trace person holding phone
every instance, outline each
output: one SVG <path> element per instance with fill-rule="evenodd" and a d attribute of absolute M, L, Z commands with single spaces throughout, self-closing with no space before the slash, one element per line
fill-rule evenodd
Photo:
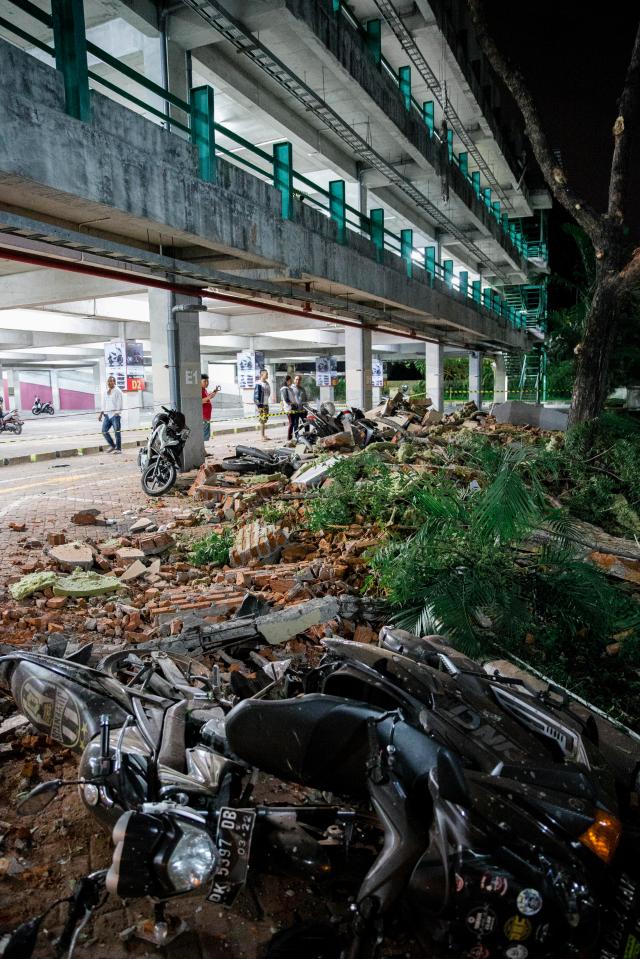
<path fill-rule="evenodd" d="M 203 437 L 205 442 L 209 441 L 211 436 L 212 400 L 220 389 L 218 385 L 209 393 L 209 376 L 203 373 L 201 376 L 201 390 L 202 404 L 203 426 Z"/>

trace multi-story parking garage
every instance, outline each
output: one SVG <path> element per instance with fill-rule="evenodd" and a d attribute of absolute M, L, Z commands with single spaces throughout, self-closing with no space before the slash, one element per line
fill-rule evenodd
<path fill-rule="evenodd" d="M 475 43 L 464 4 L 421 0 L 409 5 L 389 0 L 256 0 L 247 3 L 192 0 L 161 6 L 147 0 L 0 0 L 0 353 L 6 402 L 28 407 L 36 394 L 67 410 L 91 409 L 105 374 L 105 344 L 140 343 L 146 365 L 125 383 L 131 423 L 143 408 L 178 401 L 192 424 L 200 419 L 199 371 L 210 365 L 230 404 L 251 406 L 251 391 L 238 383 L 237 354 L 244 350 L 272 369 L 331 355 L 344 364 L 347 401 L 365 408 L 371 406 L 373 361 L 419 358 L 426 362 L 426 389 L 440 409 L 443 404 L 443 365 L 448 355 L 469 356 L 469 393 L 478 398 L 483 357 L 493 361 L 495 394 L 504 398 L 510 368 L 540 384 L 547 264 L 545 213 L 551 200 L 540 184 L 509 93 L 494 78 Z M 190 463 L 202 458 L 200 430 L 193 430 Z"/>

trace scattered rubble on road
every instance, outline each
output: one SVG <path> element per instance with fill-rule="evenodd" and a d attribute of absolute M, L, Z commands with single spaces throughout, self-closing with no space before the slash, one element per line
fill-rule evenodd
<path fill-rule="evenodd" d="M 491 448 L 538 446 L 558 442 L 538 428 L 504 423 L 469 402 L 446 416 L 433 408 L 430 398 L 410 399 L 400 392 L 366 414 L 385 438 L 361 452 L 339 434 L 331 437 L 333 449 L 278 450 L 269 454 L 240 447 L 228 460 L 209 459 L 195 474 L 181 477 L 180 492 L 140 510 L 126 510 L 122 516 L 106 519 L 100 510 L 88 506 L 72 516 L 73 526 L 83 528 L 83 538 L 67 541 L 67 530 L 49 530 L 46 545 L 24 536 L 3 596 L 0 591 L 2 637 L 7 643 L 47 648 L 60 635 L 69 650 L 92 640 L 103 651 L 126 643 L 144 648 L 180 649 L 204 655 L 206 649 L 226 648 L 228 637 L 251 635 L 262 645 L 307 643 L 308 650 L 323 636 L 336 634 L 369 642 L 385 615 L 361 598 L 372 594 L 370 557 L 391 535 L 403 531 L 406 492 L 424 477 L 447 478 L 470 496 L 487 482 L 483 471 L 469 451 L 470 437 L 483 437 Z M 589 536 L 583 527 L 581 557 L 629 589 L 640 586 L 640 555 L 633 541 L 611 537 L 592 526 Z M 322 509 L 331 495 L 341 493 L 333 472 L 344 462 L 362 463 L 362 491 L 369 496 L 371 484 L 379 483 L 390 505 L 388 514 L 375 516 L 356 501 L 343 517 L 335 506 L 331 515 Z M 531 550 L 542 548 L 548 535 L 543 528 L 532 537 Z M 332 601 L 343 605 L 326 609 L 325 620 L 307 614 Z M 115 523 L 120 533 L 101 531 L 106 523 Z"/>

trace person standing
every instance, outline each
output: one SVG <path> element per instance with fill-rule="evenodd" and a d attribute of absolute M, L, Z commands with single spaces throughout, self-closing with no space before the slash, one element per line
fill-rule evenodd
<path fill-rule="evenodd" d="M 121 415 L 123 407 L 123 392 L 117 387 L 115 378 L 110 375 L 107 380 L 107 389 L 103 392 L 102 408 L 98 418 L 102 423 L 102 433 L 110 448 L 108 452 L 121 454 Z M 112 428 L 114 432 L 115 442 L 110 433 Z"/>
<path fill-rule="evenodd" d="M 287 374 L 283 385 L 280 392 L 283 411 L 287 414 L 288 424 L 287 440 L 291 440 L 298 421 L 298 414 L 295 407 L 295 401 L 291 375 Z"/>
<path fill-rule="evenodd" d="M 205 442 L 209 441 L 211 437 L 212 400 L 220 389 L 218 386 L 211 392 L 208 391 L 209 383 L 209 375 L 202 373 L 201 378 L 202 414 L 203 418 L 203 438 Z"/>
<path fill-rule="evenodd" d="M 269 400 L 271 393 L 271 387 L 268 381 L 268 370 L 262 369 L 260 375 L 260 380 L 255 384 L 254 391 L 254 404 L 256 405 L 260 427 L 262 440 L 266 440 L 266 429 L 269 413 Z"/>
<path fill-rule="evenodd" d="M 305 406 L 308 402 L 308 397 L 307 392 L 302 383 L 302 378 L 299 374 L 294 377 L 293 386 L 294 408 L 297 415 L 296 424 L 297 427 L 299 421 L 306 419 L 306 411 Z"/>

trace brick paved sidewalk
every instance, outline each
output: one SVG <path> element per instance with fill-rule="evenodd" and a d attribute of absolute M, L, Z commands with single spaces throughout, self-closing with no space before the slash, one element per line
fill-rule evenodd
<path fill-rule="evenodd" d="M 171 518 L 172 511 L 180 510 L 193 503 L 178 495 L 170 495 L 158 501 L 148 498 L 141 489 L 136 450 L 127 450 L 120 457 L 105 453 L 85 458 L 72 458 L 6 467 L 0 471 L 0 558 L 6 563 L 26 554 L 21 543 L 25 538 L 44 543 L 49 532 L 66 532 L 68 540 L 107 539 L 126 531 L 133 521 L 131 515 L 123 515 L 125 511 L 151 510 L 157 522 L 164 522 Z M 219 457 L 231 455 L 237 443 L 262 446 L 258 431 L 245 434 L 239 439 L 233 436 L 207 443 L 207 453 Z M 107 519 L 115 519 L 115 524 L 107 527 L 79 526 L 70 523 L 71 515 L 79 510 L 91 507 L 99 509 Z M 270 432 L 273 438 L 265 444 L 265 449 L 272 449 L 285 438 L 285 429 L 279 428 Z M 11 530 L 10 524 L 25 524 L 24 531 Z"/>

